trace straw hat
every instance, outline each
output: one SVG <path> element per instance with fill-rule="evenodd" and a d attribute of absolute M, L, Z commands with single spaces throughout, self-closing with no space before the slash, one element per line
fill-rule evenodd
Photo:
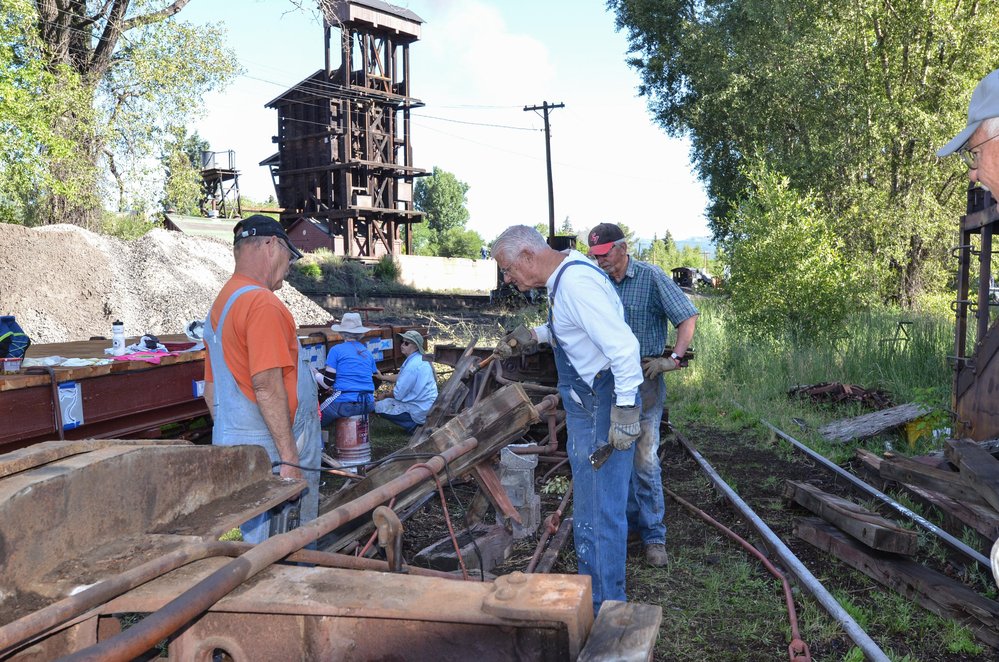
<path fill-rule="evenodd" d="M 331 329 L 336 332 L 343 333 L 362 334 L 374 329 L 365 327 L 362 324 L 360 315 L 358 313 L 348 312 L 343 315 L 340 324 L 332 324 Z"/>

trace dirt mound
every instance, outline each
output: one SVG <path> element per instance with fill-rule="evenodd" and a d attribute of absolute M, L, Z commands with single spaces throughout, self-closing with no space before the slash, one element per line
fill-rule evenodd
<path fill-rule="evenodd" d="M 232 246 L 220 240 L 190 236 L 157 228 L 138 240 L 128 241 L 102 236 L 75 226 L 61 225 L 33 228 L 0 223 L 0 314 L 13 314 L 34 343 L 47 343 L 85 339 L 97 335 L 110 337 L 110 325 L 117 318 L 125 323 L 126 335 L 181 333 L 188 320 L 203 319 L 219 290 L 233 272 Z M 328 313 L 287 284 L 276 294 L 286 303 L 299 325 L 320 324 L 331 318 Z"/>

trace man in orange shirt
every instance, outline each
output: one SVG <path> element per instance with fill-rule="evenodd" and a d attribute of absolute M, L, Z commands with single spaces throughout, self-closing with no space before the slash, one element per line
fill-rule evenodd
<path fill-rule="evenodd" d="M 298 340 L 294 320 L 289 310 L 273 293 L 282 286 L 291 264 L 301 256 L 277 221 L 262 215 L 255 215 L 239 222 L 234 229 L 235 272 L 219 293 L 206 320 L 204 334 L 208 359 L 205 363 L 205 398 L 214 422 L 213 443 L 219 445 L 257 444 L 265 448 L 283 478 L 306 479 L 308 486 L 300 501 L 300 521 L 305 522 L 317 517 L 321 444 L 321 433 L 317 410 L 317 388 Z M 265 512 L 241 526 L 244 540 L 256 543 L 268 538 L 271 517 Z"/>

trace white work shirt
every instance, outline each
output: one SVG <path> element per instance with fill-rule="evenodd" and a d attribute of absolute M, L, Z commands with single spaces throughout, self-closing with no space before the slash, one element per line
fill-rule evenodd
<path fill-rule="evenodd" d="M 579 375 L 591 387 L 597 373 L 609 368 L 614 376 L 616 403 L 620 406 L 635 406 L 637 391 L 644 378 L 641 369 L 638 341 L 625 321 L 623 305 L 609 278 L 589 266 L 573 266 L 564 273 L 559 281 L 552 306 L 552 324 L 560 346 Z M 579 251 L 569 250 L 566 258 L 545 282 L 550 295 L 559 273 L 572 261 L 589 262 Z M 540 342 L 552 343 L 547 324 L 534 328 Z"/>

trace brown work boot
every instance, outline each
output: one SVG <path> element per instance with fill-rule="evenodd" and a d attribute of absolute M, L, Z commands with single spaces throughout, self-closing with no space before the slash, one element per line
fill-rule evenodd
<path fill-rule="evenodd" d="M 644 550 L 645 559 L 648 564 L 655 567 L 665 567 L 668 563 L 668 556 L 664 544 L 658 544 L 654 543 L 645 545 Z"/>

